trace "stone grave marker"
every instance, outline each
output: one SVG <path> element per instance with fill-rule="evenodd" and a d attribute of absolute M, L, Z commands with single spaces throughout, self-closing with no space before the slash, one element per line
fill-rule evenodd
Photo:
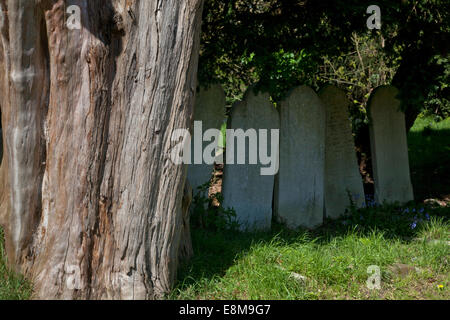
<path fill-rule="evenodd" d="M 325 163 L 325 193 L 324 195 L 326 216 L 330 218 L 336 218 L 345 213 L 345 209 L 351 205 L 349 195 L 357 207 L 362 207 L 365 201 L 364 190 L 361 176 L 359 170 L 350 121 L 348 107 L 349 103 L 345 93 L 336 87 L 331 85 L 325 87 L 318 93 L 325 107 L 326 117 Z"/>
<path fill-rule="evenodd" d="M 375 189 L 375 200 L 380 203 L 385 201 L 390 203 L 397 202 L 404 203 L 413 200 L 413 191 L 410 176 L 407 139 L 404 113 L 400 109 L 400 100 L 397 99 L 398 91 L 394 86 L 383 86 L 378 88 L 373 92 L 369 102 L 369 110 L 371 119 L 370 134 L 372 158 L 372 163 L 374 175 Z"/>
<path fill-rule="evenodd" d="M 319 225 L 323 222 L 324 206 L 324 180 L 325 158 L 325 109 L 317 94 L 309 87 L 301 86 L 294 89 L 285 100 L 280 103 L 280 166 L 275 189 L 275 212 L 277 219 L 292 229 L 300 226 L 311 228 Z"/>
<path fill-rule="evenodd" d="M 202 153 L 206 146 L 210 145 L 212 141 L 203 141 L 203 134 L 209 129 L 220 129 L 225 119 L 225 113 L 226 99 L 224 91 L 220 85 L 214 85 L 207 89 L 201 88 L 197 94 L 194 112 L 194 121 L 202 121 L 202 126 L 201 135 L 197 136 L 193 129 L 191 133 L 191 164 L 188 165 L 187 174 L 187 178 L 192 188 L 194 195 L 198 193 L 198 187 L 206 183 L 211 179 L 214 168 L 214 164 L 206 164 L 203 160 L 202 155 L 196 157 L 202 162 L 200 163 L 195 163 L 194 146 L 195 141 L 201 141 L 202 148 L 200 150 Z M 213 141 L 217 145 L 219 141 Z M 205 196 L 208 196 L 206 192 Z"/>
<path fill-rule="evenodd" d="M 263 230 L 271 227 L 272 213 L 272 205 L 274 186 L 274 179 L 277 169 L 273 174 L 263 175 L 264 169 L 270 167 L 261 161 L 261 143 L 268 143 L 267 154 L 272 156 L 276 163 L 271 163 L 278 168 L 278 136 L 271 133 L 271 129 L 279 129 L 279 114 L 270 101 L 269 95 L 265 93 L 254 94 L 253 89 L 249 88 L 245 95 L 243 100 L 234 105 L 231 114 L 228 125 L 226 141 L 226 162 L 224 170 L 223 189 L 223 208 L 234 208 L 237 215 L 237 219 L 243 230 Z M 238 164 L 238 153 L 244 155 L 239 150 L 238 139 L 230 136 L 229 129 L 236 130 L 241 129 L 247 133 L 254 128 L 257 135 L 247 134 L 253 138 L 246 137 L 245 152 L 243 159 L 245 164 Z M 249 154 L 250 140 L 257 141 L 256 159 Z M 267 129 L 267 136 L 261 136 L 260 129 Z M 273 144 L 272 137 L 276 138 Z M 234 142 L 234 148 L 230 145 Z"/>

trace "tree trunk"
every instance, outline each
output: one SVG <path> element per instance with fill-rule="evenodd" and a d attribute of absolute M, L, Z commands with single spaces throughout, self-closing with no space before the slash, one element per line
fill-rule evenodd
<path fill-rule="evenodd" d="M 81 29 L 70 30 L 66 24 L 71 15 L 67 10 L 68 3 L 62 0 L 0 0 L 3 17 L 0 53 L 0 88 L 4 150 L 1 170 L 0 219 L 6 230 L 6 244 L 9 262 L 34 280 L 35 297 L 49 299 L 149 299 L 160 298 L 169 291 L 174 281 L 183 231 L 182 201 L 186 172 L 185 166 L 178 166 L 169 161 L 169 153 L 176 144 L 170 140 L 173 129 L 190 127 L 195 91 L 202 5 L 202 0 L 80 0 L 66 1 L 81 8 Z"/>

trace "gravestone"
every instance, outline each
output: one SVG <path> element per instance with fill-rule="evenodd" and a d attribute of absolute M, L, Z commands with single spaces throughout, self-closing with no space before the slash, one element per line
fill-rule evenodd
<path fill-rule="evenodd" d="M 209 129 L 220 129 L 225 119 L 225 111 L 226 99 L 224 91 L 220 85 L 214 85 L 207 89 L 203 88 L 197 93 L 194 111 L 194 121 L 202 121 L 202 133 L 201 137 L 197 137 L 193 129 L 191 132 L 191 162 L 188 166 L 187 174 L 187 178 L 192 188 L 194 195 L 198 193 L 198 187 L 210 181 L 214 168 L 214 164 L 206 164 L 202 157 L 201 164 L 194 164 L 194 141 L 202 141 L 202 146 L 201 152 L 205 151 L 205 147 L 211 144 L 211 141 L 203 141 L 203 134 Z M 207 192 L 205 192 L 204 196 L 208 196 Z M 217 146 L 218 141 L 214 141 Z"/>
<path fill-rule="evenodd" d="M 244 97 L 243 101 L 237 103 L 233 106 L 228 125 L 226 141 L 226 162 L 224 170 L 223 187 L 223 208 L 234 208 L 242 230 L 263 230 L 271 227 L 272 213 L 272 203 L 274 187 L 274 179 L 278 166 L 278 136 L 271 133 L 271 129 L 279 129 L 279 116 L 277 111 L 270 101 L 270 96 L 266 93 L 255 95 L 252 88 L 249 88 Z M 238 164 L 239 147 L 236 139 L 230 136 L 230 130 L 241 129 L 248 134 L 248 129 L 255 129 L 257 141 L 257 152 L 258 158 L 255 164 L 250 164 L 252 159 L 249 154 L 250 138 L 246 138 L 245 149 L 245 164 Z M 267 139 L 268 144 L 267 153 L 275 158 L 276 171 L 272 174 L 263 175 L 261 170 L 269 166 L 260 161 L 261 143 L 265 143 Z M 262 139 L 259 129 L 267 129 L 266 139 Z M 272 137 L 276 137 L 275 143 L 272 143 Z M 236 144 L 233 149 L 231 146 L 232 142 Z M 234 159 L 232 164 L 230 159 Z"/>
<path fill-rule="evenodd" d="M 325 212 L 327 217 L 332 218 L 336 218 L 345 213 L 345 211 L 351 204 L 349 196 L 357 207 L 363 207 L 365 200 L 362 178 L 359 171 L 358 164 L 351 127 L 348 108 L 349 103 L 345 93 L 339 89 L 333 86 L 327 86 L 318 93 L 325 107 L 326 117 L 325 163 Z"/>
<path fill-rule="evenodd" d="M 285 100 L 280 103 L 280 166 L 275 189 L 275 213 L 278 220 L 292 229 L 300 226 L 311 228 L 319 225 L 323 222 L 324 206 L 324 178 L 325 156 L 325 108 L 316 93 L 310 88 L 306 86 L 301 86 L 294 89 Z"/>
<path fill-rule="evenodd" d="M 407 140 L 404 114 L 400 109 L 400 100 L 397 99 L 398 91 L 395 87 L 389 86 L 378 87 L 373 93 L 369 101 L 369 110 L 371 119 L 370 132 L 370 136 L 375 189 L 375 200 L 380 203 L 385 201 L 390 203 L 397 202 L 404 203 L 413 200 L 413 191 L 410 176 Z"/>

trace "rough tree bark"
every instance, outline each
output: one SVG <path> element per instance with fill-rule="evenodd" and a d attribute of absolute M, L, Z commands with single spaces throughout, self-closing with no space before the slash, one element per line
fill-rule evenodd
<path fill-rule="evenodd" d="M 4 155 L 0 171 L 0 221 L 6 230 L 6 245 L 9 262 L 34 280 L 36 297 L 50 299 L 146 299 L 159 298 L 169 291 L 174 280 L 179 255 L 189 252 L 189 245 L 179 243 L 185 236 L 182 202 L 186 171 L 185 166 L 176 166 L 168 158 L 176 143 L 170 141 L 173 129 L 190 127 L 195 90 L 202 5 L 201 0 L 0 0 L 2 15 L 0 58 L 0 89 L 4 150 Z M 81 29 L 69 30 L 65 24 L 69 16 L 66 12 L 68 5 L 78 5 L 81 10 Z"/>

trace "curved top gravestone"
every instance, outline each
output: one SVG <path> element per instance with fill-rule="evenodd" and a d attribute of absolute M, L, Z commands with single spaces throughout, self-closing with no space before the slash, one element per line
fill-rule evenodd
<path fill-rule="evenodd" d="M 348 109 L 349 102 L 344 92 L 336 87 L 329 85 L 322 89 L 319 93 L 320 98 L 324 104 L 326 111 L 326 133 L 325 156 L 325 208 L 326 216 L 332 218 L 336 218 L 345 213 L 345 211 L 351 204 L 350 197 L 355 204 L 359 207 L 363 206 L 365 197 L 362 180 L 358 166 Z"/>
<path fill-rule="evenodd" d="M 223 190 L 223 208 L 234 208 L 238 221 L 241 225 L 241 229 L 267 229 L 271 227 L 272 213 L 272 204 L 274 184 L 274 176 L 278 168 L 278 144 L 279 116 L 277 111 L 270 101 L 270 97 L 266 92 L 256 95 L 250 87 L 244 97 L 243 101 L 236 103 L 233 107 L 227 131 L 226 144 L 226 163 L 224 171 Z M 275 168 L 272 174 L 266 172 L 269 167 Z M 267 157 L 271 158 L 270 164 L 266 163 Z"/>
<path fill-rule="evenodd" d="M 197 95 L 194 110 L 194 121 L 201 121 L 201 130 L 192 130 L 191 147 L 191 162 L 188 166 L 188 170 L 187 174 L 188 180 L 195 194 L 198 192 L 198 187 L 210 181 L 214 168 L 214 164 L 206 164 L 203 160 L 203 151 L 207 146 L 211 144 L 211 141 L 204 141 L 203 136 L 208 129 L 220 129 L 225 119 L 225 113 L 226 99 L 224 91 L 220 85 L 214 85 L 209 88 L 201 88 Z M 218 137 L 215 137 L 214 143 L 217 150 Z M 195 144 L 202 147 L 195 150 Z"/>
<path fill-rule="evenodd" d="M 280 103 L 280 165 L 275 194 L 275 211 L 277 218 L 291 228 L 302 226 L 311 228 L 321 224 L 323 220 L 324 185 L 325 139 L 325 108 L 316 93 L 310 88 L 306 86 L 301 86 L 294 89 L 286 99 Z"/>
<path fill-rule="evenodd" d="M 400 109 L 400 100 L 397 99 L 398 91 L 395 87 L 389 86 L 378 87 L 373 93 L 369 101 L 369 110 L 371 119 L 370 132 L 372 159 L 375 187 L 375 197 L 378 202 L 397 202 L 404 203 L 413 200 L 413 191 L 410 176 L 407 140 L 404 114 Z"/>

